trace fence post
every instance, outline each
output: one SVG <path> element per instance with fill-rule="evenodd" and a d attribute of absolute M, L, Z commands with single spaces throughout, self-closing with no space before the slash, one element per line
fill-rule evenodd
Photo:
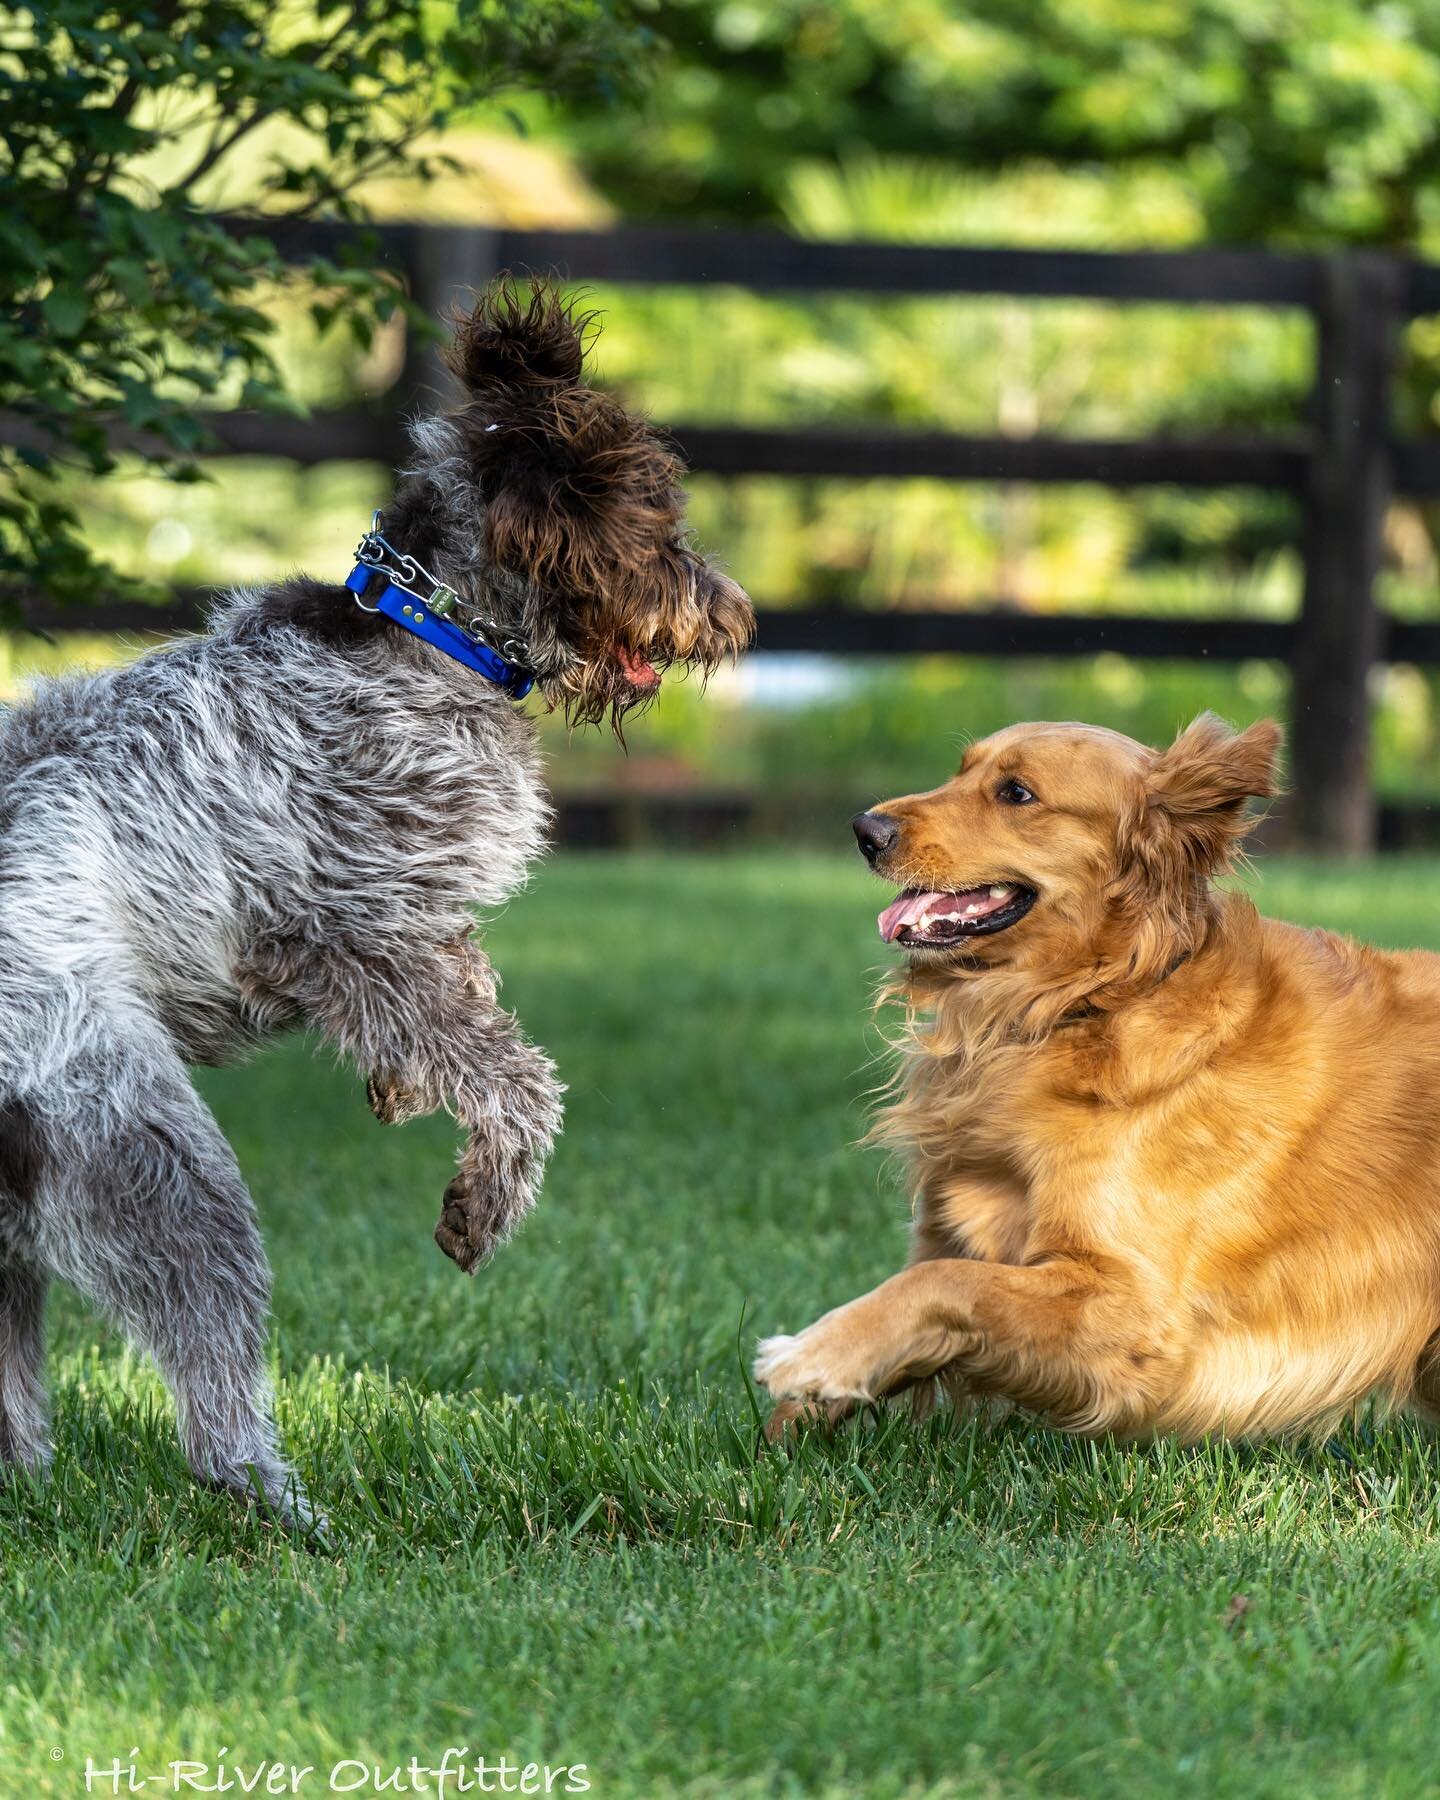
<path fill-rule="evenodd" d="M 418 226 L 414 231 L 409 272 L 411 298 L 437 326 L 448 330 L 447 318 L 452 306 L 469 304 L 475 292 L 484 288 L 498 271 L 497 257 L 498 233 L 481 227 Z M 404 367 L 399 386 L 403 405 L 409 412 L 430 411 L 457 398 L 456 384 L 439 357 L 443 339 L 423 338 L 418 331 L 408 334 Z"/>
<path fill-rule="evenodd" d="M 1305 495 L 1304 592 L 1292 657 L 1291 835 L 1301 847 L 1331 855 L 1357 855 L 1375 848 L 1378 813 L 1370 766 L 1369 675 L 1383 647 L 1383 623 L 1375 595 L 1385 515 L 1391 492 L 1389 439 L 1392 362 L 1400 310 L 1402 269 L 1397 260 L 1374 252 L 1331 257 L 1322 265 L 1317 308 L 1318 344 L 1312 425 L 1314 445 Z"/>

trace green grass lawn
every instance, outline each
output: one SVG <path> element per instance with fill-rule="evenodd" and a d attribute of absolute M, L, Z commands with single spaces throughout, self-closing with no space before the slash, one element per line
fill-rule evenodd
<path fill-rule="evenodd" d="M 538 1212 L 516 1242 L 471 1283 L 429 1241 L 455 1142 L 444 1120 L 382 1132 L 353 1077 L 296 1044 L 202 1081 L 256 1191 L 276 1272 L 274 1352 L 285 1440 L 333 1522 L 335 1553 L 314 1556 L 187 1480 L 158 1382 L 66 1294 L 51 1307 L 58 1457 L 50 1487 L 0 1491 L 0 1794 L 84 1794 L 86 1762 L 134 1761 L 145 1793 L 166 1793 L 170 1759 L 314 1765 L 302 1795 L 361 1781 L 357 1763 L 435 1766 L 448 1746 L 514 1764 L 584 1765 L 594 1794 L 1418 1794 L 1440 1780 L 1440 1444 L 1403 1421 L 1313 1447 L 1113 1448 L 1066 1439 L 1023 1422 L 912 1425 L 900 1417 L 756 1459 L 754 1406 L 743 1372 L 756 1332 L 799 1324 L 890 1272 L 903 1254 L 907 1205 L 876 1156 L 856 1151 L 875 1040 L 866 1015 L 880 890 L 847 861 L 769 852 L 727 858 L 560 858 L 490 933 L 508 997 L 570 1082 L 568 1124 Z M 1393 942 L 1440 944 L 1440 863 L 1397 862 L 1343 873 L 1270 863 L 1259 886 L 1267 909 Z"/>

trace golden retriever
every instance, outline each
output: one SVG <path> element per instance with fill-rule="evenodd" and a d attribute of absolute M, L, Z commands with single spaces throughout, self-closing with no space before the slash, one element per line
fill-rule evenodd
<path fill-rule="evenodd" d="M 1074 1431 L 1125 1435 L 1283 1432 L 1325 1424 L 1368 1396 L 1440 1408 L 1440 956 L 1376 951 L 1332 934 L 1261 918 L 1244 894 L 1216 886 L 1248 829 L 1247 799 L 1273 794 L 1281 731 L 1268 721 L 1237 734 L 1206 714 L 1161 753 L 1111 731 L 1074 724 L 1016 725 L 970 747 L 956 776 L 933 792 L 887 802 L 854 822 L 873 871 L 903 890 L 879 924 L 908 961 L 891 991 L 908 1005 L 894 1097 L 875 1134 L 907 1150 L 916 1216 L 907 1268 L 798 1333 L 761 1342 L 755 1374 L 777 1400 L 772 1437 L 804 1413 L 830 1418 L 935 1378 L 956 1397 L 1001 1397 Z"/>

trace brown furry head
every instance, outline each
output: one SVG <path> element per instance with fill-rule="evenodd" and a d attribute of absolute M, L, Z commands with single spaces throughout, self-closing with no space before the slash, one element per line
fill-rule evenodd
<path fill-rule="evenodd" d="M 467 392 L 463 403 L 443 420 L 421 422 L 414 435 L 425 459 L 388 523 L 406 531 L 406 548 L 423 559 L 425 535 L 445 568 L 467 567 L 489 616 L 526 647 L 527 659 L 548 699 L 578 721 L 615 720 L 656 693 L 665 666 L 694 665 L 706 672 L 750 642 L 754 618 L 743 590 L 691 548 L 686 537 L 682 467 L 673 449 L 649 424 L 582 380 L 585 336 L 593 316 L 574 313 L 548 283 L 522 289 L 507 278 L 481 296 L 470 313 L 458 317 L 446 361 Z M 455 539 L 469 530 L 463 557 Z"/>
<path fill-rule="evenodd" d="M 1113 731 L 1077 724 L 1018 724 L 970 747 L 956 776 L 933 792 L 888 801 L 855 820 L 856 835 L 874 871 L 903 892 L 881 915 L 881 936 L 908 952 L 908 968 L 896 990 L 922 1005 L 958 985 L 968 989 L 967 1030 L 1041 1033 L 1079 1006 L 1093 1010 L 1158 981 L 1203 944 L 1216 915 L 1212 879 L 1226 870 L 1248 830 L 1246 800 L 1273 794 L 1281 730 L 1268 720 L 1238 734 L 1207 713 L 1159 753 Z"/>

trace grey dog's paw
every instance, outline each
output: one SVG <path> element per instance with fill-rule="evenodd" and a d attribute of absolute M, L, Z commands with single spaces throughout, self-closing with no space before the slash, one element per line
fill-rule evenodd
<path fill-rule="evenodd" d="M 494 1147 L 472 1138 L 461 1161 L 461 1167 L 444 1192 L 441 1215 L 433 1234 L 438 1245 L 465 1273 L 472 1273 L 493 1254 L 530 1209 L 539 1180 L 540 1163 L 528 1154 L 497 1153 Z"/>
<path fill-rule="evenodd" d="M 366 1085 L 367 1100 L 373 1114 L 382 1125 L 399 1125 L 421 1116 L 426 1109 L 418 1092 L 387 1071 L 377 1070 L 368 1075 Z"/>
<path fill-rule="evenodd" d="M 493 1224 L 493 1210 L 476 1191 L 474 1179 L 462 1173 L 449 1182 L 444 1194 L 441 1214 L 434 1231 L 435 1241 L 464 1273 L 473 1274 L 495 1249 L 499 1240 Z"/>

